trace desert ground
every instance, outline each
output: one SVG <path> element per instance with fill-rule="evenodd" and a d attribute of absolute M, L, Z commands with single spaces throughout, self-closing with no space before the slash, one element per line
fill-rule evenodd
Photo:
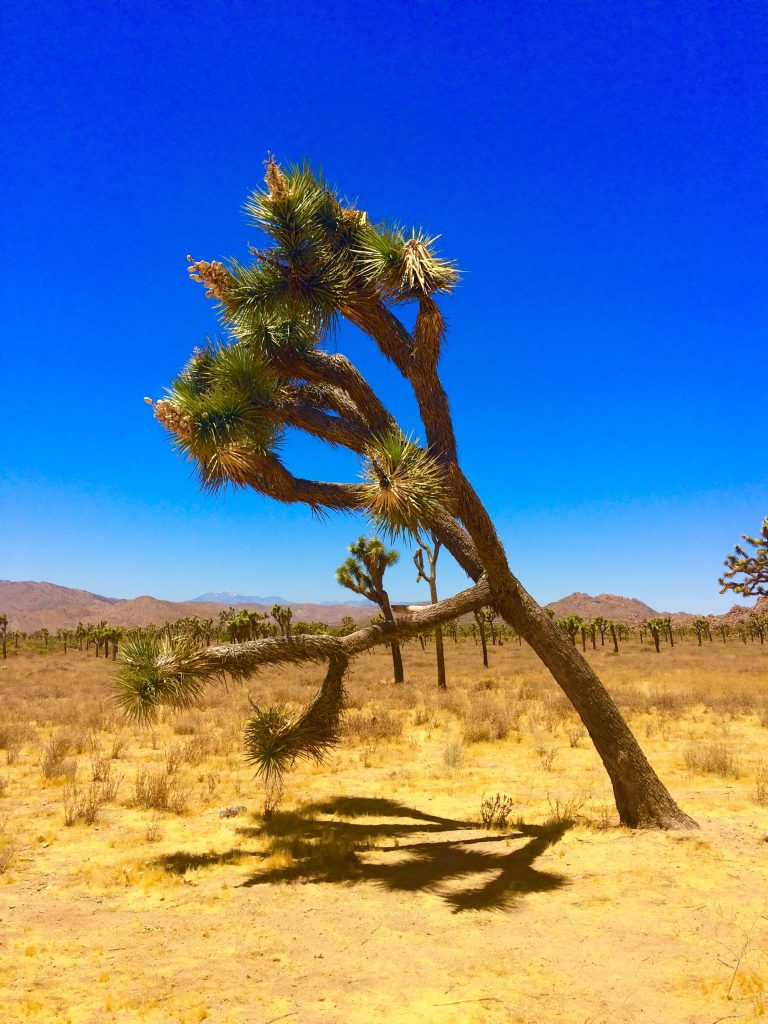
<path fill-rule="evenodd" d="M 687 641 L 657 653 L 634 638 L 615 656 L 609 646 L 586 652 L 622 708 L 660 776 L 701 828 L 686 833 L 634 832 L 618 826 L 606 774 L 573 712 L 526 645 L 492 647 L 487 671 L 472 640 L 446 644 L 450 690 L 441 696 L 434 685 L 433 649 L 405 646 L 406 686 L 392 686 L 390 656 L 384 648 L 358 659 L 350 673 L 344 741 L 323 765 L 301 764 L 288 776 L 278 809 L 264 816 L 264 791 L 239 751 L 249 695 L 259 703 L 305 704 L 320 683 L 320 669 L 280 668 L 235 688 L 211 687 L 200 710 L 166 714 L 154 729 L 133 728 L 118 715 L 112 699 L 113 664 L 82 653 L 13 652 L 0 665 L 0 1014 L 3 1021 L 114 1022 L 243 1024 L 369 1022 L 592 1024 L 706 1024 L 763 1019 L 768 1008 L 768 645 Z M 482 804 L 499 794 L 503 820 L 485 828 Z"/>

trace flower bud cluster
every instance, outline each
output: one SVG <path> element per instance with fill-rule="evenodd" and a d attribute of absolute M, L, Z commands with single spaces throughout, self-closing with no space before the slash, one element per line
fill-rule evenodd
<path fill-rule="evenodd" d="M 174 402 L 169 399 L 161 399 L 154 405 L 154 414 L 156 419 L 170 432 L 175 434 L 179 437 L 189 437 L 193 431 L 193 421 L 191 417 L 183 413 Z"/>
<path fill-rule="evenodd" d="M 224 301 L 231 287 L 232 281 L 231 276 L 222 263 L 218 261 L 196 261 L 188 254 L 187 259 L 190 264 L 188 270 L 191 280 L 203 283 L 206 287 L 206 297 Z"/>

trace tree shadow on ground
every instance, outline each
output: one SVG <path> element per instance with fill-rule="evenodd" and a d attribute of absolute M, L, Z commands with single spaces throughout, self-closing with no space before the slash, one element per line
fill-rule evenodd
<path fill-rule="evenodd" d="M 435 892 L 455 911 L 509 909 L 522 894 L 556 890 L 565 884 L 564 876 L 535 869 L 534 862 L 546 849 L 558 842 L 573 823 L 560 820 L 537 826 L 519 823 L 502 832 L 489 832 L 478 823 L 431 815 L 392 800 L 344 797 L 306 805 L 298 811 L 274 813 L 258 826 L 237 829 L 242 836 L 258 840 L 260 850 L 240 848 L 199 855 L 181 852 L 160 857 L 155 863 L 176 874 L 212 866 L 239 863 L 252 858 L 265 863 L 241 884 L 246 887 L 282 882 L 371 883 L 395 892 Z"/>

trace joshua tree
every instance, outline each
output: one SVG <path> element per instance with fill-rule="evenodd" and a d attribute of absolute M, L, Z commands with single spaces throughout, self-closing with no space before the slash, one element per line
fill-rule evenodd
<path fill-rule="evenodd" d="M 619 648 L 617 630 L 616 624 L 610 621 L 608 624 L 611 636 L 614 646 L 614 653 L 619 653 Z"/>
<path fill-rule="evenodd" d="M 601 646 L 604 646 L 605 642 L 605 634 L 610 625 L 609 620 L 602 616 L 596 616 L 591 624 L 599 631 L 601 640 Z"/>
<path fill-rule="evenodd" d="M 3 659 L 7 659 L 7 636 L 8 620 L 6 614 L 0 614 L 0 641 L 2 648 L 2 655 Z"/>
<path fill-rule="evenodd" d="M 698 617 L 693 623 L 693 627 L 696 633 L 699 647 L 702 645 L 702 636 L 704 636 L 711 640 L 710 627 L 708 619 L 704 617 Z"/>
<path fill-rule="evenodd" d="M 383 585 L 383 577 L 386 569 L 399 561 L 399 553 L 394 549 L 388 551 L 380 539 L 376 537 L 368 538 L 361 536 L 357 541 L 349 546 L 350 556 L 336 571 L 336 578 L 338 583 L 379 606 L 385 622 L 394 625 L 394 616 L 387 592 Z M 400 647 L 396 634 L 390 641 L 393 664 L 394 682 L 401 685 L 404 681 L 404 672 Z"/>
<path fill-rule="evenodd" d="M 442 601 L 426 617 L 429 628 L 444 620 L 444 609 L 462 615 L 484 605 L 492 606 L 534 649 L 569 698 L 586 727 L 610 776 L 621 821 L 630 826 L 681 828 L 693 826 L 657 777 L 617 708 L 592 668 L 514 577 L 490 515 L 462 470 L 448 400 L 437 370 L 446 327 L 437 298 L 452 291 L 459 277 L 455 265 L 435 254 L 435 240 L 423 233 L 373 224 L 364 212 L 345 200 L 306 166 L 284 172 L 270 157 L 265 188 L 250 195 L 245 210 L 270 239 L 270 247 L 253 250 L 250 264 L 191 261 L 190 273 L 218 304 L 228 340 L 196 352 L 165 398 L 154 405 L 156 416 L 172 435 L 176 449 L 197 464 L 204 487 L 243 486 L 284 502 L 303 502 L 314 510 L 365 511 L 379 530 L 394 533 L 421 530 L 439 538 L 475 583 L 456 606 Z M 179 649 L 174 675 L 172 652 L 154 648 L 126 656 L 125 707 L 136 715 L 152 713 L 160 702 L 183 702 L 224 665 L 250 671 L 265 660 L 316 659 L 319 648 L 294 637 L 290 647 L 276 648 L 264 639 L 258 651 L 212 648 L 203 662 Z M 349 359 L 324 347 L 334 325 L 342 317 L 365 333 L 412 387 L 426 437 L 424 445 L 407 435 Z M 279 458 L 277 445 L 285 427 L 300 429 L 332 445 L 342 445 L 362 457 L 363 483 L 334 484 L 295 477 Z M 344 659 L 370 637 L 362 629 L 346 638 L 321 638 L 330 666 L 318 699 L 307 713 L 330 724 L 342 704 Z M 288 734 L 297 750 L 306 724 L 285 722 L 276 712 L 257 710 L 248 738 L 249 749 L 270 750 Z M 375 642 L 383 642 L 425 626 L 425 612 L 407 622 L 379 625 Z M 401 303 L 416 307 L 415 325 L 410 331 L 393 311 Z M 308 736 L 305 749 L 319 750 Z M 183 668 L 194 662 L 198 675 Z"/>
<path fill-rule="evenodd" d="M 742 535 L 742 539 L 756 549 L 754 555 L 750 555 L 745 549 L 738 545 L 735 546 L 735 553 L 727 556 L 725 563 L 726 571 L 720 579 L 721 595 L 730 589 L 745 596 L 759 596 L 768 595 L 768 516 L 763 521 L 759 538 Z M 738 575 L 743 577 L 740 581 L 734 580 Z"/>
<path fill-rule="evenodd" d="M 666 620 L 659 618 L 654 618 L 647 621 L 645 624 L 651 633 L 654 643 L 656 652 L 660 654 L 660 640 L 662 633 L 666 634 Z"/>
<path fill-rule="evenodd" d="M 416 534 L 415 539 L 418 547 L 413 556 L 415 565 L 417 569 L 417 583 L 423 580 L 428 583 L 430 591 L 430 600 L 433 605 L 438 603 L 436 583 L 436 569 L 441 543 L 439 539 L 433 537 L 431 547 L 424 541 L 420 535 Z M 436 648 L 437 678 L 438 689 L 446 691 L 447 687 L 442 629 L 439 625 L 435 628 L 434 635 Z M 429 568 L 429 572 L 425 571 L 424 555 L 426 555 Z"/>
<path fill-rule="evenodd" d="M 275 604 L 272 609 L 271 613 L 272 617 L 276 620 L 281 636 L 290 637 L 291 631 L 292 610 L 288 607 L 284 607 L 279 604 Z"/>
<path fill-rule="evenodd" d="M 570 614 L 557 621 L 557 625 L 561 627 L 567 634 L 570 638 L 574 647 L 576 644 L 576 638 L 582 625 L 582 617 L 575 614 Z"/>
<path fill-rule="evenodd" d="M 485 629 L 486 621 L 485 613 L 483 609 L 478 609 L 474 611 L 474 616 L 476 623 L 480 638 L 482 653 L 482 658 L 484 667 L 488 668 L 488 655 Z"/>

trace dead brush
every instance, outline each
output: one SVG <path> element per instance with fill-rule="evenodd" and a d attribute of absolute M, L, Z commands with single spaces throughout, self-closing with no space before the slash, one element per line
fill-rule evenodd
<path fill-rule="evenodd" d="M 102 802 L 101 797 L 101 786 L 93 781 L 84 791 L 74 778 L 64 789 L 64 825 L 71 828 L 78 820 L 88 825 L 94 824 L 97 819 L 99 810 Z"/>
<path fill-rule="evenodd" d="M 113 737 L 109 755 L 112 760 L 118 760 L 125 750 L 126 744 L 126 738 L 122 733 L 118 733 Z"/>
<path fill-rule="evenodd" d="M 377 743 L 383 740 L 395 739 L 402 734 L 403 724 L 401 717 L 386 709 L 373 712 L 349 711 L 344 718 L 342 728 L 343 734 L 352 739 L 366 744 Z"/>
<path fill-rule="evenodd" d="M 0 824 L 0 875 L 6 872 L 12 861 L 15 855 L 17 846 L 16 839 L 9 833 L 7 820 Z"/>
<path fill-rule="evenodd" d="M 135 783 L 134 805 L 147 809 L 166 810 L 179 815 L 184 813 L 189 795 L 189 788 L 181 782 L 177 775 L 168 775 L 167 768 L 153 770 L 147 767 L 140 767 L 137 772 Z"/>
<path fill-rule="evenodd" d="M 464 716 L 463 735 L 466 743 L 492 742 L 506 739 L 509 735 L 510 727 L 509 715 L 505 704 L 489 694 L 476 699 L 467 709 Z"/>
<path fill-rule="evenodd" d="M 173 730 L 176 735 L 183 736 L 191 736 L 196 734 L 199 729 L 199 723 L 197 719 L 188 714 L 186 715 L 178 716 L 173 726 Z"/>
<path fill-rule="evenodd" d="M 570 747 L 574 749 L 578 748 L 588 735 L 586 728 L 582 724 L 569 728 L 567 733 Z"/>
<path fill-rule="evenodd" d="M 550 823 L 573 825 L 578 821 L 581 812 L 588 798 L 584 795 L 578 794 L 570 798 L 561 800 L 558 797 L 553 800 L 548 796 L 547 798 L 550 809 Z"/>
<path fill-rule="evenodd" d="M 74 778 L 75 764 L 74 760 L 65 758 L 71 748 L 71 739 L 68 733 L 58 733 L 51 736 L 43 750 L 39 763 L 40 771 L 46 779 L 50 780 L 64 776 L 70 778 Z"/>
<path fill-rule="evenodd" d="M 202 736 L 195 736 L 183 745 L 181 751 L 181 758 L 184 763 L 194 766 L 198 765 L 210 755 L 212 745 L 208 737 Z"/>
<path fill-rule="evenodd" d="M 513 799 L 506 794 L 497 793 L 494 797 L 483 797 L 480 810 L 481 819 L 485 828 L 499 830 L 505 829 L 514 806 Z"/>
<path fill-rule="evenodd" d="M 461 768 L 464 760 L 464 744 L 460 738 L 454 738 L 447 743 L 443 751 L 442 760 L 443 767 L 450 771 L 455 771 Z"/>
<path fill-rule="evenodd" d="M 686 767 L 697 774 L 714 774 L 723 778 L 730 777 L 738 779 L 741 773 L 739 763 L 725 743 L 718 742 L 703 744 L 691 744 L 684 750 L 684 759 Z"/>
<path fill-rule="evenodd" d="M 761 762 L 757 767 L 755 787 L 755 802 L 761 806 L 768 806 L 768 768 Z"/>

